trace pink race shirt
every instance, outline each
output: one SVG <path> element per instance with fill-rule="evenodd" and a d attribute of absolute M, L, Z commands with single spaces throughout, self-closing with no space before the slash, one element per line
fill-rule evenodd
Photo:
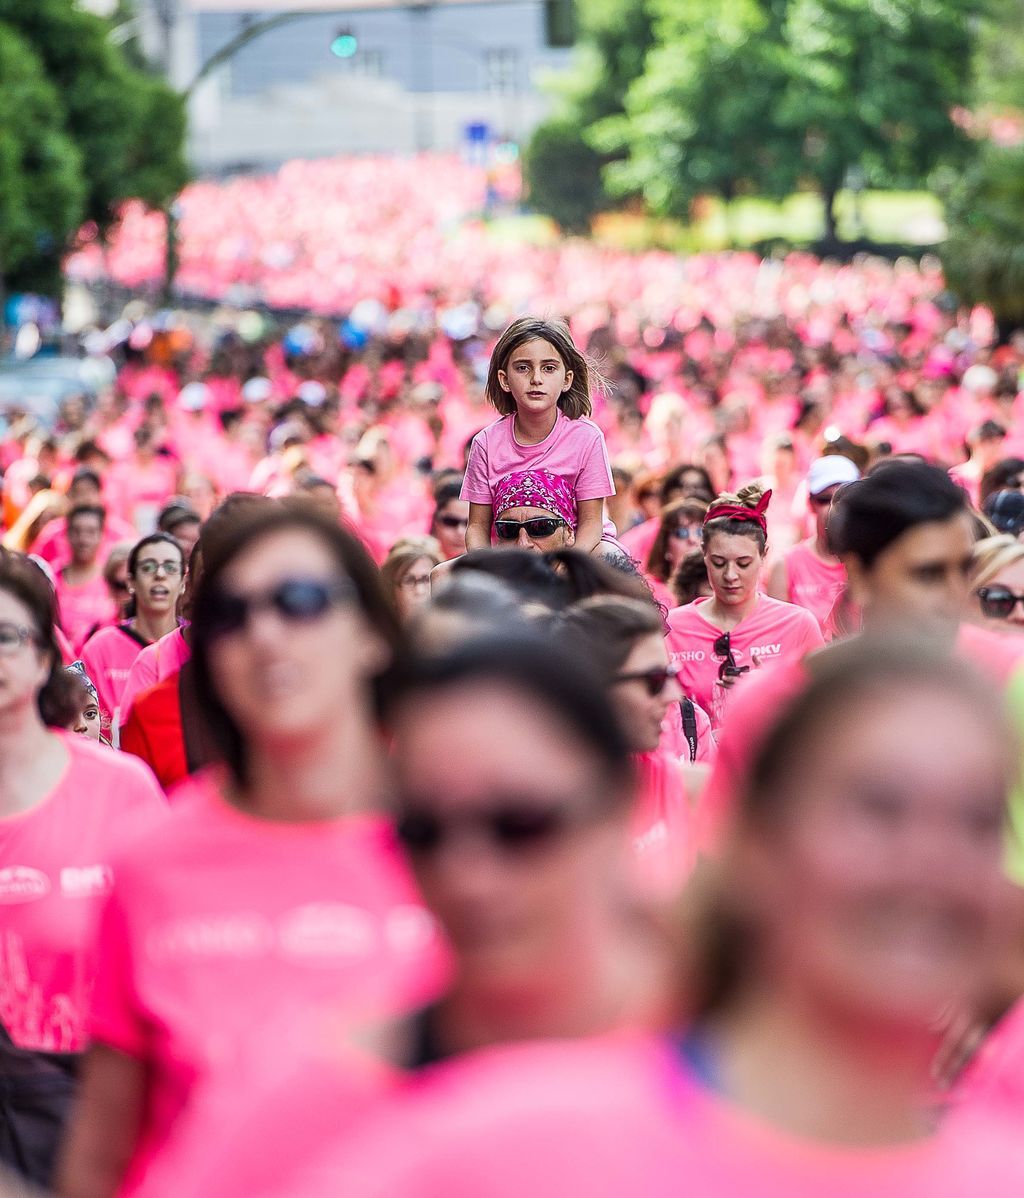
<path fill-rule="evenodd" d="M 813 539 L 794 545 L 784 556 L 787 584 L 787 601 L 811 611 L 823 630 L 836 601 L 846 584 L 846 569 L 840 562 L 830 563 L 825 561 L 815 552 Z"/>
<path fill-rule="evenodd" d="M 311 1158 L 282 1191 L 290 1198 L 537 1198 L 681 1198 L 1008 1198 L 1018 1198 L 1024 1181 L 1024 1149 L 1017 1128 L 993 1120 L 950 1127 L 914 1144 L 862 1150 L 809 1142 L 784 1134 L 707 1092 L 679 1059 L 677 1048 L 665 1041 L 620 1039 L 593 1042 L 537 1044 L 483 1052 L 438 1070 L 379 1104 L 359 1125 Z"/>
<path fill-rule="evenodd" d="M 603 434 L 595 422 L 585 418 L 570 420 L 559 409 L 552 432 L 538 445 L 522 446 L 514 437 L 514 416 L 504 416 L 478 433 L 473 440 L 460 498 L 473 503 L 490 506 L 496 484 L 510 473 L 531 470 L 544 470 L 567 481 L 577 502 L 608 497 L 616 494 Z"/>
<path fill-rule="evenodd" d="M 143 1126 L 122 1194 L 148 1193 L 147 1176 L 164 1170 L 163 1153 L 173 1153 L 170 1136 L 185 1137 L 189 1116 L 225 1085 L 239 1091 L 258 1077 L 265 1058 L 279 1059 L 283 1035 L 300 1032 L 316 1006 L 329 1003 L 353 1020 L 378 1024 L 434 999 L 445 977 L 445 956 L 432 919 L 421 905 L 388 823 L 370 815 L 296 825 L 256 819 L 228 804 L 220 793 L 218 772 L 205 772 L 183 783 L 158 834 L 140 836 L 117 861 L 117 881 L 102 913 L 98 949 L 100 978 L 95 991 L 91 1027 L 93 1038 L 144 1063 L 151 1083 Z"/>
<path fill-rule="evenodd" d="M 741 676 L 727 689 L 718 679 L 724 658 L 715 654 L 714 645 L 724 632 L 705 618 L 702 611 L 711 599 L 699 599 L 669 612 L 667 644 L 673 660 L 679 667 L 679 681 L 684 691 L 707 711 L 715 728 L 720 728 L 724 722 L 727 704 L 743 686 L 748 675 Z M 812 613 L 802 608 L 759 593 L 753 611 L 730 632 L 730 645 L 737 667 L 749 667 L 749 673 L 797 659 L 824 643 L 820 628 Z"/>
<path fill-rule="evenodd" d="M 191 658 L 191 651 L 183 634 L 183 628 L 178 628 L 139 651 L 131 666 L 121 693 L 119 724 L 124 726 L 136 697 L 179 670 Z"/>
<path fill-rule="evenodd" d="M 17 1043 L 29 1049 L 66 1052 L 84 1049 L 86 1008 L 95 971 L 91 934 L 101 901 L 112 885 L 112 848 L 138 818 L 161 817 L 167 805 L 150 771 L 134 758 L 123 757 L 80 736 L 56 731 L 69 755 L 66 769 L 53 791 L 33 809 L 0 820 L 0 1020 Z"/>
<path fill-rule="evenodd" d="M 135 634 L 129 626 L 121 624 L 102 628 L 87 641 L 82 651 L 82 659 L 88 675 L 96 687 L 102 717 L 105 725 L 109 725 L 113 720 L 121 702 L 121 698 L 132 666 L 146 642 Z"/>

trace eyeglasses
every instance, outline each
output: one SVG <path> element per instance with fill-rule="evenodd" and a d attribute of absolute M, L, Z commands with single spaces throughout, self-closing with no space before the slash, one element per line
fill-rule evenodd
<path fill-rule="evenodd" d="M 237 633 L 246 627 L 254 613 L 271 609 L 285 622 L 291 624 L 311 622 L 323 617 L 331 607 L 352 600 L 355 588 L 346 580 L 337 579 L 326 581 L 311 579 L 293 578 L 284 580 L 267 592 L 246 596 L 222 592 L 211 597 L 206 615 L 206 621 L 209 635 L 214 638 Z"/>
<path fill-rule="evenodd" d="M 1024 594 L 1012 592 L 1009 588 L 1002 586 L 986 586 L 978 589 L 977 593 L 979 598 L 982 613 L 989 618 L 1008 619 L 1013 613 L 1019 604 L 1024 603 Z"/>
<path fill-rule="evenodd" d="M 160 569 L 168 577 L 179 577 L 182 572 L 182 566 L 180 562 L 174 560 L 158 561 L 151 559 L 146 559 L 136 564 L 135 573 L 146 577 L 154 576 Z"/>
<path fill-rule="evenodd" d="M 553 535 L 559 527 L 565 526 L 566 522 L 558 518 L 536 517 L 521 522 L 508 520 L 496 520 L 494 526 L 498 539 L 506 541 L 513 541 L 518 539 L 520 529 L 524 529 L 530 539 L 544 539 Z"/>
<path fill-rule="evenodd" d="M 9 622 L 0 622 L 0 656 L 10 657 L 17 653 L 25 644 L 38 639 L 34 631 L 28 627 Z"/>
<path fill-rule="evenodd" d="M 719 681 L 723 681 L 727 678 L 737 678 L 750 670 L 749 666 L 738 666 L 731 648 L 731 636 L 730 632 L 724 632 L 714 641 L 713 650 L 715 656 L 724 658 L 719 667 L 718 675 Z"/>
<path fill-rule="evenodd" d="M 399 588 L 411 590 L 424 588 L 429 588 L 431 583 L 431 578 L 429 574 L 426 575 L 407 575 L 396 583 Z"/>
<path fill-rule="evenodd" d="M 506 855 L 524 855 L 550 845 L 567 831 L 576 818 L 566 806 L 539 806 L 510 799 L 489 808 L 443 817 L 421 805 L 404 805 L 400 810 L 396 827 L 398 839 L 411 855 L 423 858 L 434 856 L 459 835 L 471 834 L 484 839 L 490 847 Z"/>
<path fill-rule="evenodd" d="M 464 529 L 468 528 L 468 519 L 450 515 L 441 515 L 436 518 L 436 523 L 441 526 L 451 529 Z"/>
<path fill-rule="evenodd" d="M 680 525 L 671 530 L 671 536 L 677 539 L 687 541 L 695 538 L 697 534 L 697 530 L 687 525 Z"/>
<path fill-rule="evenodd" d="M 620 674 L 614 677 L 614 682 L 619 683 L 631 681 L 641 681 L 645 686 L 648 694 L 652 699 L 662 694 L 669 681 L 677 678 L 679 670 L 674 664 L 645 671 Z"/>

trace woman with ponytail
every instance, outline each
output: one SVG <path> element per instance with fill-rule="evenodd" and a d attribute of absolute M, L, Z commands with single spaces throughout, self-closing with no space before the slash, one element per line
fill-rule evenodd
<path fill-rule="evenodd" d="M 713 726 L 719 728 L 724 720 L 727 700 L 737 682 L 752 670 L 799 658 L 824 642 L 816 620 L 804 608 L 769 597 L 758 589 L 768 544 L 766 512 L 772 493 L 753 483 L 741 488 L 737 494 L 721 494 L 708 508 L 701 532 L 701 544 L 713 596 L 672 610 L 668 618 L 668 646 L 679 669 L 680 686 L 711 715 Z"/>

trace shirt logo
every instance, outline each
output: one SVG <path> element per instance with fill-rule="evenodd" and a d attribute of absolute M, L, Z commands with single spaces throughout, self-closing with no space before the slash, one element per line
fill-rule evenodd
<path fill-rule="evenodd" d="M 278 938 L 281 951 L 287 956 L 314 962 L 318 960 L 329 962 L 340 957 L 364 956 L 371 952 L 377 939 L 377 931 L 374 921 L 365 910 L 340 903 L 314 903 L 297 908 L 285 914 L 278 925 Z"/>
<path fill-rule="evenodd" d="M 60 873 L 60 889 L 62 896 L 70 898 L 85 898 L 101 896 L 109 893 L 113 883 L 113 872 L 110 866 L 100 864 L 89 866 L 63 868 Z"/>
<path fill-rule="evenodd" d="M 0 869 L 0 904 L 14 904 L 35 901 L 46 896 L 51 890 L 50 880 L 46 874 L 34 868 L 23 866 L 11 866 Z"/>
<path fill-rule="evenodd" d="M 777 656 L 781 654 L 781 643 L 773 643 L 760 646 L 752 647 L 750 651 L 751 656 L 755 658 Z"/>
<path fill-rule="evenodd" d="M 273 930 L 266 918 L 256 914 L 238 914 L 234 915 L 199 917 L 178 920 L 156 927 L 147 938 L 147 950 L 151 959 L 161 962 L 193 958 L 219 958 L 250 959 L 266 955 L 272 946 Z"/>
<path fill-rule="evenodd" d="M 706 653 L 702 650 L 684 650 L 673 653 L 674 660 L 681 662 L 703 662 L 706 658 Z"/>

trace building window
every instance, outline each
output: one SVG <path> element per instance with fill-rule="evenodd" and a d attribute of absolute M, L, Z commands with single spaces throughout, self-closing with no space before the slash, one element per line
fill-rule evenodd
<path fill-rule="evenodd" d="M 512 48 L 492 48 L 485 51 L 485 60 L 488 90 L 492 92 L 506 93 L 516 91 L 519 59 L 519 52 Z"/>

